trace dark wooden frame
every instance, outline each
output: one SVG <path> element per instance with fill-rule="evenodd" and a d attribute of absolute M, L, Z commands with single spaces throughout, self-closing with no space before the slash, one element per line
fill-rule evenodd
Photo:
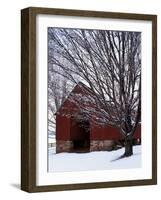
<path fill-rule="evenodd" d="M 37 8 L 31 7 L 22 10 L 21 13 L 21 189 L 28 192 L 42 192 L 49 191 L 68 190 L 100 188 L 113 187 L 131 186 L 144 185 L 152 185 L 157 184 L 157 16 L 155 15 L 135 14 L 123 13 L 101 12 L 93 11 L 71 10 L 58 9 L 48 8 Z M 110 182 L 88 183 L 78 184 L 56 185 L 40 186 L 36 186 L 36 15 L 39 14 L 57 15 L 70 16 L 89 17 L 112 18 L 117 19 L 140 20 L 147 20 L 152 22 L 152 97 L 152 141 L 152 179 L 143 180 L 117 181 Z"/>

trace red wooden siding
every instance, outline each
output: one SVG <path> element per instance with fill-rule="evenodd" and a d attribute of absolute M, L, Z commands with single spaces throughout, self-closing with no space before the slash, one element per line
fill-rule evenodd
<path fill-rule="evenodd" d="M 105 126 L 99 127 L 95 125 L 92 125 L 91 128 L 91 139 L 94 140 L 108 140 L 106 139 L 110 140 L 119 139 L 120 137 L 119 130 L 118 130 L 115 128 L 113 128 L 109 126 Z"/>
<path fill-rule="evenodd" d="M 137 127 L 133 137 L 135 139 L 139 138 L 140 140 L 141 138 L 141 124 L 139 124 L 138 127 Z"/>
<path fill-rule="evenodd" d="M 104 126 L 100 127 L 92 125 L 91 128 L 91 139 L 94 140 L 113 140 L 122 139 L 122 137 L 118 129 L 113 127 L 108 126 Z M 133 137 L 134 139 L 141 138 L 141 126 L 139 125 L 136 130 Z"/>
<path fill-rule="evenodd" d="M 68 118 L 68 117 L 57 114 L 56 117 L 56 139 L 59 140 L 69 140 L 70 136 L 70 118 Z"/>

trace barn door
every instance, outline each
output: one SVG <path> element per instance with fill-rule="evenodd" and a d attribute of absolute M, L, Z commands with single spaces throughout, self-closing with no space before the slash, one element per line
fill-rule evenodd
<path fill-rule="evenodd" d="M 73 121 L 72 126 L 71 132 L 73 133 L 71 133 L 73 144 L 73 151 L 78 152 L 88 152 L 90 148 L 90 123 L 87 121 L 80 121 L 82 122 L 77 121 Z"/>

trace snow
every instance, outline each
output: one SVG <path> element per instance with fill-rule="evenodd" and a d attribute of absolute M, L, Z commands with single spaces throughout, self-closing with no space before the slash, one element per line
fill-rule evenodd
<path fill-rule="evenodd" d="M 48 144 L 53 144 L 54 147 L 56 145 L 56 141 L 55 136 L 56 138 L 55 133 L 55 131 L 48 131 Z"/>
<path fill-rule="evenodd" d="M 134 154 L 130 157 L 124 158 L 120 158 L 120 157 L 124 152 L 124 148 L 114 151 L 109 152 L 107 151 L 98 151 L 86 153 L 60 153 L 56 154 L 55 151 L 55 147 L 49 148 L 48 159 L 49 157 L 48 164 L 48 171 L 51 172 L 60 172 L 75 171 L 94 170 L 123 169 L 136 168 L 140 168 L 141 166 L 141 145 L 138 145 L 133 147 Z"/>
<path fill-rule="evenodd" d="M 48 138 L 48 143 L 55 144 L 55 135 L 49 135 Z"/>

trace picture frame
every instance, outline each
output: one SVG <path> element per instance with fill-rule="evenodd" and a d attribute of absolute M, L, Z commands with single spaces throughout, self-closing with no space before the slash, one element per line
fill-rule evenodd
<path fill-rule="evenodd" d="M 56 191 L 67 190 L 90 189 L 102 188 L 135 186 L 144 185 L 153 185 L 157 184 L 157 15 L 128 13 L 110 12 L 91 11 L 79 10 L 73 10 L 49 8 L 30 7 L 21 10 L 21 189 L 28 192 L 37 192 Z M 138 178 L 120 179 L 111 181 L 105 180 L 99 181 L 79 181 L 78 175 L 77 182 L 65 183 L 55 183 L 53 178 L 53 183 L 37 184 L 38 173 L 44 173 L 38 168 L 41 164 L 36 161 L 41 156 L 36 153 L 40 150 L 37 143 L 39 135 L 37 126 L 39 117 L 37 101 L 38 100 L 38 75 L 40 61 L 36 58 L 40 56 L 38 50 L 38 49 L 44 46 L 39 46 L 37 38 L 41 36 L 37 31 L 41 21 L 37 21 L 37 16 L 44 16 L 47 18 L 52 18 L 52 16 L 60 17 L 62 21 L 67 24 L 69 19 L 77 18 L 79 20 L 99 20 L 106 24 L 106 20 L 114 20 L 114 24 L 117 20 L 120 24 L 122 19 L 126 23 L 124 24 L 133 22 L 137 25 L 140 21 L 143 23 L 151 24 L 149 31 L 152 37 L 151 39 L 151 49 L 149 49 L 151 58 L 151 62 L 145 72 L 149 70 L 149 77 L 151 77 L 151 91 L 150 106 L 152 107 L 150 116 L 151 122 L 151 129 L 149 130 L 149 143 L 147 142 L 151 147 L 150 153 L 151 157 L 149 170 L 150 172 L 150 178 Z M 57 27 L 62 27 L 62 26 L 59 20 L 58 21 Z M 66 174 L 62 172 L 62 176 L 66 176 Z M 81 174 L 78 171 L 74 173 Z M 47 109 L 47 105 L 43 106 Z M 91 27 L 94 24 L 93 21 Z M 55 26 L 54 22 L 52 26 Z M 149 43 L 149 40 L 145 42 Z M 146 88 L 145 84 L 143 88 Z M 39 98 L 42 98 L 41 94 Z M 43 104 L 41 104 L 42 108 Z"/>

